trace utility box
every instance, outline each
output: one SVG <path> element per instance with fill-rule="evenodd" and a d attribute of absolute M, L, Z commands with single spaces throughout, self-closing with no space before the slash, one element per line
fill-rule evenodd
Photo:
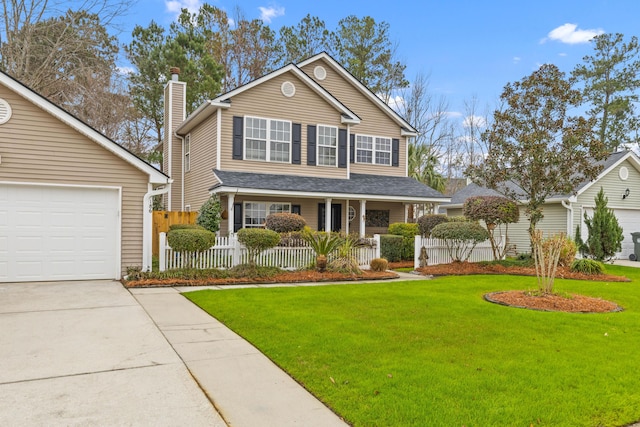
<path fill-rule="evenodd" d="M 629 258 L 631 261 L 635 261 L 639 259 L 640 257 L 640 232 L 633 232 L 631 234 L 634 245 L 634 253 L 630 254 Z"/>

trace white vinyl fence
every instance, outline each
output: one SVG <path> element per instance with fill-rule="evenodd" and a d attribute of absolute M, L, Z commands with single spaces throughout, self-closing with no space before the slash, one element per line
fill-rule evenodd
<path fill-rule="evenodd" d="M 209 269 L 214 268 L 225 269 L 248 262 L 248 251 L 237 239 L 235 235 L 228 237 L 217 237 L 215 245 L 206 251 L 190 253 L 176 252 L 168 245 L 166 233 L 160 233 L 159 244 L 159 271 L 183 268 Z M 312 264 L 315 260 L 315 252 L 302 240 L 297 246 L 278 246 L 262 252 L 257 258 L 257 264 L 263 266 L 273 266 L 291 270 L 302 269 Z M 368 239 L 369 246 L 355 248 L 352 254 L 358 261 L 361 268 L 368 268 L 371 260 L 380 257 L 380 236 L 374 234 L 374 238 Z"/>
<path fill-rule="evenodd" d="M 429 238 L 425 238 L 421 236 L 415 236 L 415 244 L 414 267 L 416 269 L 422 266 L 426 266 L 451 263 L 453 261 L 448 251 L 445 240 Z M 494 259 L 490 241 L 487 240 L 476 245 L 468 259 L 469 262 L 490 261 Z M 503 245 L 507 242 L 503 236 L 498 239 L 497 245 Z M 426 260 L 423 252 L 423 247 L 426 254 Z"/>

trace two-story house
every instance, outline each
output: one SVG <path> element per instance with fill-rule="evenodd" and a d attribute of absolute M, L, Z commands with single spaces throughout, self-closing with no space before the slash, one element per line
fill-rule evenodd
<path fill-rule="evenodd" d="M 408 142 L 416 130 L 325 52 L 297 64 L 291 64 L 203 104 L 189 116 L 185 117 L 185 82 L 180 82 L 177 68 L 172 71 L 172 78 L 165 87 L 165 116 L 164 171 L 175 180 L 168 196 L 168 210 L 197 210 L 213 194 L 218 196 L 224 209 L 221 233 L 228 234 L 245 227 L 261 227 L 270 213 L 289 212 L 301 214 L 312 229 L 356 232 L 361 235 L 384 232 L 390 223 L 405 221 L 409 204 L 444 203 L 450 201 L 440 193 L 408 176 L 407 169 Z"/>

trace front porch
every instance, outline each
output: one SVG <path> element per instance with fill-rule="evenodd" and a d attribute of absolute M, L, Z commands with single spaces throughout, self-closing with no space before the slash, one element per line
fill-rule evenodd
<path fill-rule="evenodd" d="M 386 233 L 389 225 L 398 222 L 406 222 L 410 205 L 416 204 L 441 204 L 449 200 L 440 193 L 411 178 L 357 174 L 351 174 L 349 179 L 324 178 L 213 170 L 219 183 L 208 190 L 219 197 L 224 211 L 220 231 L 221 235 L 231 235 L 244 227 L 263 227 L 267 216 L 272 213 L 287 212 L 302 215 L 310 229 L 321 231 L 328 230 L 346 233 L 356 233 L 361 237 Z"/>

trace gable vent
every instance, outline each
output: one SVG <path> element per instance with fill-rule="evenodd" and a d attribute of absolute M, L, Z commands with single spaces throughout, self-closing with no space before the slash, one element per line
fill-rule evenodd
<path fill-rule="evenodd" d="M 325 79 L 327 75 L 326 70 L 325 68 L 319 65 L 314 68 L 314 76 L 319 80 L 323 80 Z"/>
<path fill-rule="evenodd" d="M 12 110 L 9 104 L 6 100 L 0 98 L 0 124 L 4 124 L 5 123 L 10 119 L 12 114 Z"/>
<path fill-rule="evenodd" d="M 296 89 L 294 84 L 293 83 L 289 81 L 285 81 L 281 86 L 281 90 L 284 96 L 289 97 L 293 97 L 295 94 Z"/>

